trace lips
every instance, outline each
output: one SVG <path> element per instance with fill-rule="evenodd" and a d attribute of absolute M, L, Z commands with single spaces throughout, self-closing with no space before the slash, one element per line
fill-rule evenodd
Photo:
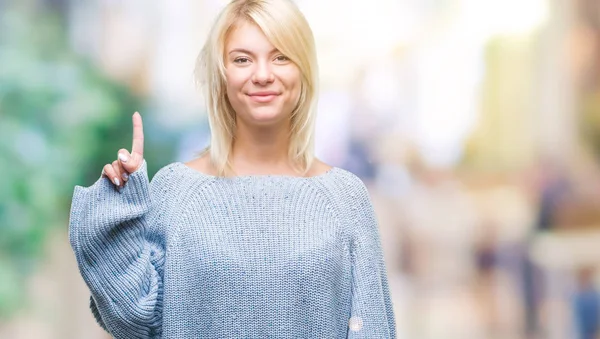
<path fill-rule="evenodd" d="M 248 95 L 252 101 L 254 101 L 260 103 L 266 103 L 271 101 L 275 99 L 279 94 L 278 92 L 270 91 L 259 91 L 261 92 L 257 92 L 249 93 Z"/>

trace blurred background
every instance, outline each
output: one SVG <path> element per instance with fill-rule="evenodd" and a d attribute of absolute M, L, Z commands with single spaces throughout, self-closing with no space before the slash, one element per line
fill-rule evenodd
<path fill-rule="evenodd" d="M 433 339 L 467 339 L 597 338 L 600 309 L 598 270 L 600 251 L 600 0 L 296 0 L 313 28 L 318 49 L 322 81 L 317 132 L 317 155 L 324 161 L 358 174 L 367 184 L 377 212 L 400 338 Z M 88 307 L 89 296 L 68 243 L 67 224 L 74 185 L 90 186 L 98 179 L 103 165 L 116 159 L 117 149 L 131 147 L 131 115 L 138 109 L 144 118 L 147 159 L 150 175 L 172 161 L 188 161 L 208 143 L 209 132 L 202 99 L 192 77 L 194 62 L 214 17 L 225 4 L 225 0 L 131 1 L 0 0 L 0 338 L 109 338 L 94 321 Z"/>

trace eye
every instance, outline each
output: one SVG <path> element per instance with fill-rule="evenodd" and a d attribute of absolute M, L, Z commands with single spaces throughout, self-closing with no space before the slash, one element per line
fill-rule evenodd
<path fill-rule="evenodd" d="M 239 64 L 244 64 L 249 62 L 250 61 L 249 58 L 245 57 L 239 57 L 233 60 L 235 61 L 232 62 Z"/>
<path fill-rule="evenodd" d="M 282 62 L 286 62 L 291 60 L 287 57 L 283 55 L 280 55 L 275 58 L 275 61 Z"/>

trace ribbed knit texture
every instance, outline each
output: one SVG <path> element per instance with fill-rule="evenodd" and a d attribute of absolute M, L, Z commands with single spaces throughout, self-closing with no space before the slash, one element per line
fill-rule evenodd
<path fill-rule="evenodd" d="M 70 215 L 69 236 L 83 278 L 91 291 L 91 310 L 101 326 L 116 338 L 204 338 L 308 338 L 388 339 L 396 337 L 394 315 L 375 214 L 365 184 L 354 174 L 336 167 L 321 175 L 306 178 L 277 175 L 266 175 L 223 178 L 203 174 L 178 161 L 163 167 L 149 183 L 145 161 L 120 191 L 106 178 L 101 178 L 90 187 L 75 186 Z"/>

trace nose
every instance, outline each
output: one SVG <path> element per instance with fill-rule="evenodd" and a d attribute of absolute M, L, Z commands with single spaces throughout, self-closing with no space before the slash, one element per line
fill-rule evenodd
<path fill-rule="evenodd" d="M 271 66 L 268 62 L 258 62 L 254 71 L 252 78 L 252 82 L 255 84 L 265 85 L 274 82 L 274 76 L 272 71 Z"/>

